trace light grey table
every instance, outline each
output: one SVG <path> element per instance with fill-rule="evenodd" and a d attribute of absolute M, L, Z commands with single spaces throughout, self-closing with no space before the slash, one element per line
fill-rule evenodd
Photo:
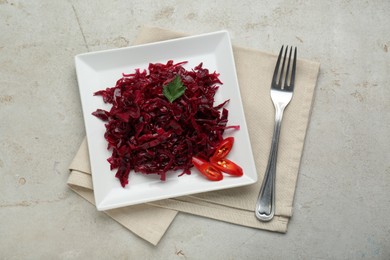
<path fill-rule="evenodd" d="M 390 259 L 390 159 L 389 155 L 390 91 L 390 2 L 386 0 L 368 1 L 153 1 L 146 0 L 128 1 L 34 1 L 0 0 L 0 259 L 166 259 L 317 259 Z M 133 41 L 142 25 L 152 25 L 195 34 L 225 29 L 230 32 L 234 44 L 276 53 L 282 44 L 298 45 L 301 58 L 319 61 L 321 66 L 311 121 L 308 131 L 295 200 L 294 213 L 286 235 L 246 228 L 180 213 L 160 243 L 155 247 L 140 239 L 75 194 L 65 185 L 68 175 L 68 166 L 85 134 L 73 58 L 78 53 L 127 46 Z"/>

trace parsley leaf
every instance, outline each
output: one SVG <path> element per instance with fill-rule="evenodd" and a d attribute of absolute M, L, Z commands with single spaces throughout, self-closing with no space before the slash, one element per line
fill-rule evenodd
<path fill-rule="evenodd" d="M 186 89 L 186 88 L 183 84 L 179 75 L 177 75 L 171 82 L 164 86 L 163 87 L 163 93 L 164 95 L 170 102 L 171 103 L 178 98 L 183 95 Z"/>

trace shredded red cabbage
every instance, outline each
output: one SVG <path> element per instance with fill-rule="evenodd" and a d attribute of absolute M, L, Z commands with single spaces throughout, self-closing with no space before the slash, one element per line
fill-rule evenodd
<path fill-rule="evenodd" d="M 161 180 L 165 180 L 168 171 L 182 170 L 182 174 L 191 174 L 190 169 L 193 165 L 190 159 L 194 156 L 209 158 L 223 138 L 224 129 L 230 128 L 239 129 L 238 125 L 227 127 L 228 115 L 228 110 L 224 108 L 228 100 L 214 107 L 214 97 L 218 88 L 222 84 L 217 73 L 211 73 L 200 64 L 193 69 L 188 71 L 182 65 L 187 62 L 175 63 L 170 59 L 166 64 L 157 63 L 148 65 L 148 70 L 137 69 L 131 74 L 123 74 L 122 78 L 117 81 L 115 86 L 94 93 L 103 97 L 104 102 L 112 105 L 110 112 L 99 108 L 91 114 L 106 122 L 106 131 L 104 136 L 108 143 L 108 149 L 113 151 L 108 161 L 112 170 L 117 169 L 116 176 L 124 188 L 128 181 L 128 177 L 131 170 L 146 174 L 159 174 Z M 178 74 L 186 88 L 185 93 L 171 104 L 162 93 L 163 86 L 170 82 Z"/>

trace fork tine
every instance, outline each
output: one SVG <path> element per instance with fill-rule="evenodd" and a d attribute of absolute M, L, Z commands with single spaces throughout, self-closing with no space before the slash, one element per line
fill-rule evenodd
<path fill-rule="evenodd" d="M 294 55 L 292 68 L 291 75 L 290 86 L 292 92 L 294 89 L 295 76 L 296 66 L 297 49 L 297 47 L 295 47 L 294 51 Z M 291 56 L 291 53 L 290 54 Z"/>
<path fill-rule="evenodd" d="M 281 59 L 284 46 L 282 45 L 281 49 L 280 50 L 276 65 L 275 64 L 275 68 L 272 81 L 272 87 L 276 86 L 278 82 L 277 81 L 278 71 L 279 73 L 279 67 Z"/>
<path fill-rule="evenodd" d="M 290 48 L 290 51 L 288 60 L 286 74 L 285 73 L 284 87 L 282 88 L 287 88 L 288 86 L 288 82 L 290 70 L 291 57 L 292 51 L 292 45 Z M 287 53 L 287 48 L 286 50 L 286 55 Z M 291 79 L 290 81 L 290 86 L 291 84 Z M 292 75 L 291 73 L 290 75 Z"/>
<path fill-rule="evenodd" d="M 285 64 L 288 48 L 288 46 L 286 46 L 285 53 L 283 59 L 282 68 L 281 66 L 280 73 L 278 83 L 278 85 L 281 89 L 282 87 L 282 82 L 284 70 Z"/>

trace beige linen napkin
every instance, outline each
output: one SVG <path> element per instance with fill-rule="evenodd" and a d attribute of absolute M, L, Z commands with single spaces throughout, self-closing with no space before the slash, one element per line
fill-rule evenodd
<path fill-rule="evenodd" d="M 294 98 L 286 110 L 282 127 L 278 155 L 278 169 L 276 183 L 276 211 L 274 219 L 269 222 L 261 222 L 256 219 L 254 213 L 254 208 L 267 163 L 273 129 L 274 117 L 274 110 L 269 91 L 276 59 L 275 55 L 241 47 L 233 47 L 234 55 L 242 98 L 259 180 L 256 184 L 244 187 L 158 201 L 142 205 L 125 207 L 120 211 L 125 212 L 126 216 L 117 217 L 109 211 L 108 214 L 138 235 L 152 243 L 157 243 L 173 220 L 177 211 L 193 214 L 250 227 L 280 232 L 286 232 L 289 219 L 292 215 L 293 201 L 305 136 L 309 120 L 314 91 L 319 70 L 319 63 L 300 59 L 298 59 Z M 72 188 L 82 196 L 89 198 L 93 195 L 86 142 L 84 141 L 80 148 L 84 153 L 79 152 L 70 166 L 71 174 L 68 181 Z M 135 44 L 139 44 L 175 38 L 183 36 L 182 34 L 157 28 L 143 28 Z M 159 218 L 158 223 L 150 223 L 141 218 L 134 219 L 137 225 L 131 226 L 124 224 L 135 215 L 150 214 L 163 214 L 166 218 Z M 149 227 L 156 226 L 160 228 L 153 233 Z M 84 193 L 80 193 L 80 186 Z M 136 226 L 143 226 L 141 230 Z"/>

